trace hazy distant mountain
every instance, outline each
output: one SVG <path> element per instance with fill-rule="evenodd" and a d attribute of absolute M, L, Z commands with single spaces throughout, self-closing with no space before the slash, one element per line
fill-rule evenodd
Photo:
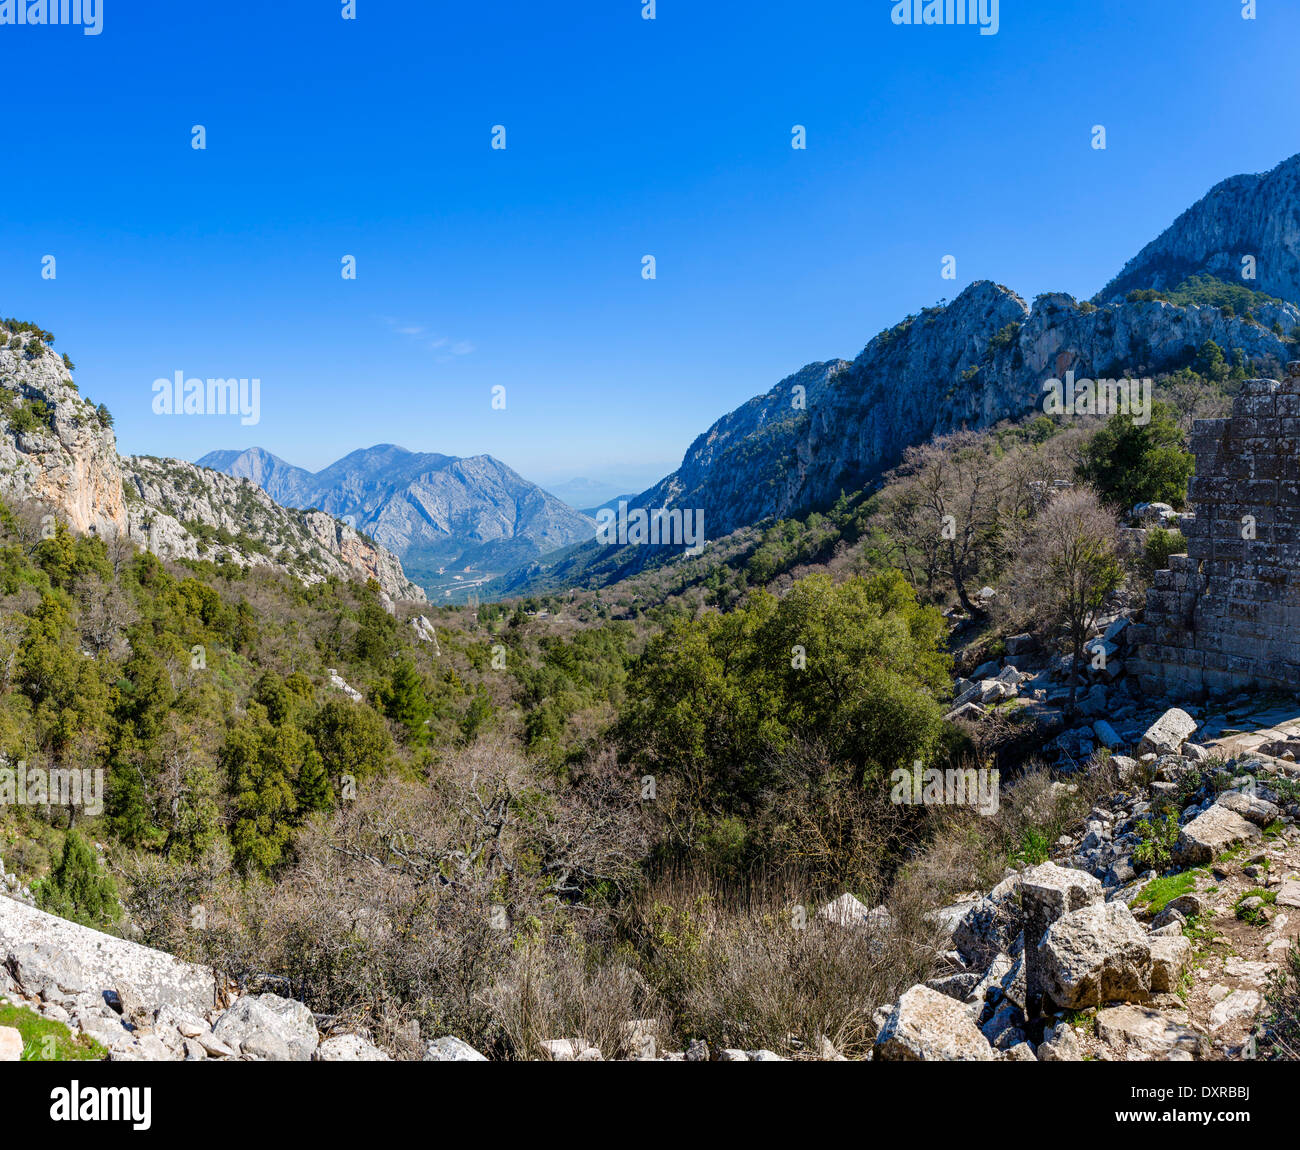
<path fill-rule="evenodd" d="M 408 574 L 436 595 L 450 589 L 456 599 L 482 574 L 500 573 L 593 535 L 594 522 L 488 455 L 463 458 L 431 453 L 416 453 L 389 443 L 353 452 L 317 473 L 293 466 L 261 448 L 212 452 L 198 461 L 200 465 L 253 480 L 276 501 L 292 507 L 316 507 L 350 523 L 401 557 Z"/>
<path fill-rule="evenodd" d="M 620 502 L 632 502 L 636 497 L 636 493 L 622 493 L 603 501 L 599 504 L 581 509 L 582 514 L 595 518 L 599 511 L 606 509 L 616 510 Z"/>

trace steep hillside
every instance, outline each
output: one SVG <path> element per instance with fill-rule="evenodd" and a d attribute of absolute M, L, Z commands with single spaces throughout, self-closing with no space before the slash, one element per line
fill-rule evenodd
<path fill-rule="evenodd" d="M 106 535 L 126 529 L 127 519 L 111 418 L 79 394 L 67 363 L 47 347 L 53 340 L 47 331 L 17 330 L 28 326 L 5 320 L 0 323 L 0 414 L 4 421 L 4 434 L 0 436 L 0 496 L 40 499 L 59 509 L 74 530 Z"/>
<path fill-rule="evenodd" d="M 249 480 L 234 478 L 181 461 L 118 456 L 109 413 L 81 397 L 71 377 L 70 365 L 50 349 L 50 334 L 7 320 L 0 328 L 0 495 L 11 501 L 35 500 L 47 505 L 75 530 L 109 540 L 125 538 L 166 558 L 278 566 L 310 584 L 330 576 L 375 578 L 392 598 L 424 599 L 423 592 L 406 578 L 399 559 L 347 525 L 321 512 L 306 513 L 279 506 Z"/>
<path fill-rule="evenodd" d="M 1132 289 L 1170 290 L 1195 274 L 1206 274 L 1293 301 L 1300 301 L 1300 155 L 1289 158 L 1267 173 L 1235 175 L 1214 186 L 1204 197 L 1181 214 L 1167 230 L 1140 251 L 1096 297 L 1098 301 L 1121 299 Z M 1243 256 L 1256 260 L 1256 279 L 1242 279 Z"/>
<path fill-rule="evenodd" d="M 712 540 L 760 520 L 795 516 L 832 505 L 840 496 L 869 486 L 911 446 L 959 429 L 984 429 L 1042 407 L 1044 381 L 1074 371 L 1078 377 L 1108 378 L 1171 371 L 1191 361 L 1208 340 L 1262 364 L 1285 362 L 1294 352 L 1289 336 L 1300 324 L 1300 308 L 1286 303 L 1260 303 L 1247 315 L 1207 306 L 1180 306 L 1161 300 L 1114 303 L 1099 307 L 1062 293 L 1039 296 L 1031 308 L 1010 289 L 985 281 L 973 284 L 949 305 L 926 310 L 877 335 L 851 364 L 842 359 L 810 365 L 719 420 L 692 444 L 678 470 L 630 502 L 633 507 L 703 508 L 706 534 Z M 612 547 L 591 541 L 512 574 L 493 587 L 501 595 L 567 584 L 599 585 L 624 577 L 663 557 L 664 547 Z"/>
<path fill-rule="evenodd" d="M 279 566 L 310 584 L 330 576 L 374 578 L 394 598 L 424 600 L 424 592 L 406 577 L 398 557 L 358 533 L 354 528 L 321 511 L 301 511 L 280 506 L 251 481 L 225 475 L 184 461 L 135 456 L 122 461 L 131 537 L 162 558 Z"/>

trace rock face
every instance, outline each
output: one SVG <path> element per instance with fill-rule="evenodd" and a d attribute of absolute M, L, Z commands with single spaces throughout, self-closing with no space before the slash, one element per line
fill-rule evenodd
<path fill-rule="evenodd" d="M 166 1004 L 202 1015 L 213 1006 L 216 988 L 213 973 L 206 968 L 181 961 L 173 956 L 75 924 L 7 898 L 0 897 L 0 965 L 7 967 L 17 986 L 28 993 L 40 993 L 45 987 L 64 996 L 115 991 L 120 981 L 128 982 L 150 1004 Z"/>
<path fill-rule="evenodd" d="M 1040 958 L 1046 992 L 1053 1002 L 1062 1009 L 1077 1009 L 1099 1006 L 1112 1001 L 1136 1002 L 1146 999 L 1150 993 L 1152 958 L 1146 936 L 1123 902 L 1087 906 L 1064 916 L 1049 929 L 1042 943 Z"/>
<path fill-rule="evenodd" d="M 1290 304 L 1261 305 L 1253 322 L 1207 306 L 1181 307 L 1162 301 L 1084 305 L 1064 293 L 1042 295 L 1030 306 L 1007 287 L 981 280 L 945 306 L 926 309 L 876 336 L 856 359 L 813 363 L 720 419 L 691 445 L 678 470 L 630 502 L 632 507 L 703 509 L 707 537 L 714 539 L 767 517 L 790 518 L 833 503 L 840 495 L 866 486 L 899 461 L 907 447 L 964 428 L 977 430 L 1042 408 L 1045 381 L 1074 371 L 1079 379 L 1148 375 L 1183 365 L 1209 339 L 1224 347 L 1241 347 L 1249 360 L 1286 362 L 1289 345 L 1269 329 L 1277 322 L 1285 333 L 1300 325 L 1300 308 Z M 546 567 L 515 573 L 503 590 L 522 591 L 573 582 L 602 583 L 625 577 L 650 560 L 654 547 L 609 548 L 590 542 Z"/>
<path fill-rule="evenodd" d="M 0 324 L 0 498 L 38 501 L 76 532 L 96 534 L 107 541 L 126 539 L 167 559 L 186 558 L 280 567 L 306 582 L 318 582 L 331 575 L 375 580 L 392 597 L 423 600 L 425 594 L 407 579 L 396 556 L 325 513 L 294 511 L 277 505 L 255 485 L 180 461 L 137 457 L 120 459 L 109 420 L 79 394 L 64 361 L 33 334 L 13 333 Z"/>
<path fill-rule="evenodd" d="M 1138 657 L 1133 666 L 1145 691 L 1193 696 L 1204 690 L 1258 684 L 1300 688 L 1300 544 L 1295 533 L 1300 519 L 1300 477 L 1293 446 L 1300 406 L 1300 365 L 1293 365 L 1286 381 L 1256 380 L 1244 383 L 1228 419 L 1196 421 L 1191 439 L 1197 468 L 1188 493 L 1196 505 L 1196 517 L 1184 525 L 1189 553 L 1171 557 L 1168 569 L 1157 573 L 1148 594 L 1144 622 L 1135 628 Z"/>
<path fill-rule="evenodd" d="M 1294 207 L 1300 199 L 1300 156 L 1291 157 L 1267 173 L 1237 175 L 1219 183 L 1138 254 L 1098 296 L 1098 301 L 1121 298 L 1133 288 L 1169 289 L 1177 286 L 1190 275 L 1205 273 L 1292 301 L 1300 301 L 1300 223 Z M 1255 257 L 1257 280 L 1242 281 L 1242 256 Z"/>
<path fill-rule="evenodd" d="M 298 511 L 280 506 L 253 483 L 183 461 L 135 456 L 123 461 L 122 468 L 127 494 L 131 540 L 165 559 L 203 559 L 249 566 L 270 565 L 286 569 L 309 585 L 330 577 L 374 579 L 390 597 L 424 601 L 424 592 L 407 578 L 397 556 L 360 535 L 355 529 L 320 511 Z"/>
<path fill-rule="evenodd" d="M 5 434 L 0 435 L 0 494 L 8 498 L 41 500 L 57 510 L 74 530 L 83 533 L 92 531 L 106 538 L 126 530 L 127 519 L 113 429 L 99 418 L 95 405 L 81 397 L 62 358 L 31 337 L 12 336 L 0 325 L 0 400 L 4 404 Z M 39 405 L 49 413 L 41 418 Z"/>
<path fill-rule="evenodd" d="M 411 571 L 426 575 L 439 566 L 476 567 L 504 571 L 594 535 L 595 522 L 530 482 L 499 461 L 487 455 L 464 458 L 413 452 L 389 443 L 354 452 L 316 474 L 293 466 L 261 449 L 212 452 L 198 463 L 225 473 L 248 478 L 277 502 L 289 507 L 314 507 L 353 524 L 403 559 Z"/>
<path fill-rule="evenodd" d="M 954 999 L 923 986 L 914 986 L 900 997 L 877 1036 L 874 1052 L 874 1059 L 884 1061 L 993 1061 L 997 1056 L 986 1038 L 974 1024 L 969 1013 Z"/>

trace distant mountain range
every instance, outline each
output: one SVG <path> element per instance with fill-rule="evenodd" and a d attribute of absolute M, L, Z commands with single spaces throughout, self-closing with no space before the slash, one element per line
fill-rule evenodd
<path fill-rule="evenodd" d="M 294 508 L 318 508 L 352 525 L 401 558 L 408 576 L 424 587 L 436 601 L 462 601 L 489 575 L 498 575 L 594 535 L 594 521 L 490 456 L 456 457 L 431 453 L 416 453 L 390 443 L 355 451 L 317 473 L 292 465 L 259 447 L 209 452 L 197 465 L 253 481 L 276 502 Z"/>
<path fill-rule="evenodd" d="M 639 473 L 634 476 L 622 476 L 617 481 L 613 481 L 584 477 L 574 478 L 564 482 L 543 484 L 545 490 L 570 506 L 590 515 L 597 508 L 627 497 L 627 491 L 635 492 L 642 489 L 646 483 L 654 481 L 662 471 L 657 469 L 648 473 L 638 468 Z"/>

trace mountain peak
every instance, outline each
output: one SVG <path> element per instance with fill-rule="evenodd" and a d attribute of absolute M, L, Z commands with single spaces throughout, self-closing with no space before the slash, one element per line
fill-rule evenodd
<path fill-rule="evenodd" d="M 1293 302 L 1300 302 L 1300 153 L 1264 173 L 1234 175 L 1216 184 L 1151 243 L 1147 244 L 1095 298 L 1095 302 L 1116 301 L 1136 289 L 1172 291 L 1193 276 L 1207 276 Z"/>

